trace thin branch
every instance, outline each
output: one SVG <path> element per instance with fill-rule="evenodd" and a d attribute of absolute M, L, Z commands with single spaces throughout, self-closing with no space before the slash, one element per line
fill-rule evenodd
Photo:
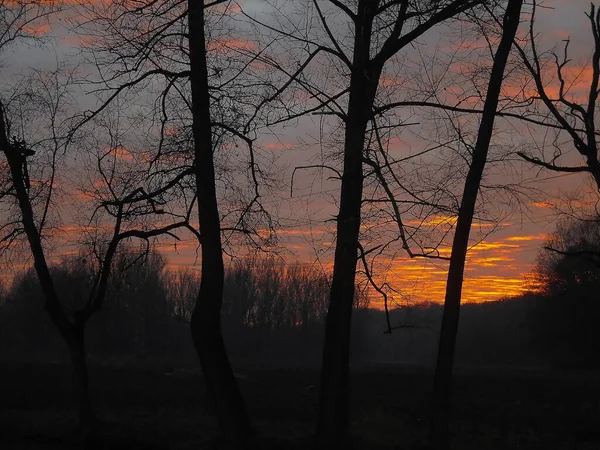
<path fill-rule="evenodd" d="M 522 152 L 516 152 L 516 154 L 525 160 L 531 163 L 554 171 L 561 172 L 574 173 L 587 172 L 591 172 L 591 169 L 587 166 L 570 167 L 560 166 L 543 161 L 535 157 L 529 156 Z"/>

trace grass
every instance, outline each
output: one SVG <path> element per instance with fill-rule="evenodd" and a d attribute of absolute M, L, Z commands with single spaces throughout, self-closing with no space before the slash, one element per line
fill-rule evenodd
<path fill-rule="evenodd" d="M 455 449 L 596 449 L 600 447 L 600 378 L 597 373 L 573 372 L 549 373 L 488 370 L 457 373 L 455 383 L 453 432 Z M 174 370 L 156 364 L 143 367 L 131 365 L 92 366 L 90 380 L 94 405 L 101 419 L 106 448 L 149 449 L 195 449 L 208 447 L 215 437 L 216 425 L 209 407 L 201 377 L 193 367 Z M 399 367 L 368 367 L 355 370 L 352 375 L 351 411 L 352 441 L 356 449 L 418 449 L 425 443 L 431 374 L 427 369 Z M 33 449 L 77 448 L 82 445 L 65 438 L 76 425 L 71 395 L 71 376 L 68 366 L 59 364 L 23 363 L 0 363 L 0 448 Z M 318 370 L 314 369 L 289 369 L 237 368 L 236 373 L 256 428 L 270 448 L 304 448 L 308 446 L 316 414 Z"/>

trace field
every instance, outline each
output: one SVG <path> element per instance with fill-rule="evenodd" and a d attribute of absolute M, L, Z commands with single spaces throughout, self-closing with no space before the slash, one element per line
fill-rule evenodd
<path fill-rule="evenodd" d="M 600 374 L 590 372 L 548 372 L 480 369 L 458 372 L 455 383 L 455 405 L 452 429 L 455 449 L 600 449 Z M 115 449 L 195 449 L 210 448 L 217 427 L 211 416 L 200 374 L 195 367 L 179 368 L 146 364 L 128 365 L 96 366 L 91 367 L 91 385 L 94 404 L 102 421 L 104 444 L 98 448 Z M 428 369 L 403 366 L 368 366 L 354 369 L 352 374 L 351 419 L 354 446 L 358 449 L 421 449 L 426 437 L 428 398 L 432 376 Z M 80 448 L 81 444 L 66 437 L 76 424 L 70 394 L 71 377 L 68 366 L 59 364 L 7 363 L 0 363 L 0 449 L 43 449 Z M 318 370 L 305 368 L 270 369 L 245 367 L 235 369 L 256 427 L 267 449 L 308 448 L 316 410 Z"/>

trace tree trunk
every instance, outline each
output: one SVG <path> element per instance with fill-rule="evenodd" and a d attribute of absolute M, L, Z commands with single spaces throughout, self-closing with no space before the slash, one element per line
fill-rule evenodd
<path fill-rule="evenodd" d="M 79 421 L 78 434 L 83 437 L 90 438 L 95 437 L 97 421 L 92 407 L 89 390 L 89 384 L 85 338 L 85 322 L 77 322 L 72 327 L 72 338 L 67 341 L 69 347 L 73 370 L 76 400 L 78 404 L 78 413 Z"/>
<path fill-rule="evenodd" d="M 195 154 L 194 166 L 197 188 L 199 223 L 201 238 L 202 275 L 199 295 L 191 319 L 191 330 L 193 339 L 203 372 L 209 397 L 215 410 L 220 429 L 221 438 L 225 448 L 232 449 L 251 448 L 254 442 L 253 432 L 244 401 L 233 373 L 223 340 L 221 328 L 221 311 L 223 299 L 224 269 L 222 250 L 219 213 L 216 193 L 207 63 L 204 27 L 204 6 L 202 2 L 188 0 L 189 39 L 190 58 L 194 146 Z"/>
<path fill-rule="evenodd" d="M 361 209 L 363 185 L 363 167 L 362 162 L 366 133 L 382 67 L 376 68 L 369 65 L 370 41 L 376 2 L 360 1 L 358 11 L 348 109 L 346 123 L 339 213 L 337 217 L 337 232 L 333 274 L 330 296 L 329 308 L 327 313 L 320 385 L 319 407 L 315 439 L 316 449 L 347 448 L 348 420 L 349 374 L 349 352 L 357 257 L 361 219 Z"/>
<path fill-rule="evenodd" d="M 509 0 L 503 21 L 503 34 L 494 59 L 476 144 L 473 154 L 473 159 L 466 178 L 454 237 L 447 281 L 446 292 L 433 389 L 432 414 L 430 433 L 431 449 L 444 450 L 450 447 L 448 428 L 453 380 L 453 369 L 456 340 L 458 328 L 464 270 L 469 238 L 477 196 L 486 162 L 494 125 L 494 121 L 505 68 L 519 23 L 522 0 Z"/>
<path fill-rule="evenodd" d="M 361 160 L 364 138 L 364 126 L 351 129 L 349 124 L 346 135 L 356 134 L 354 141 L 346 138 L 345 155 L 353 154 L 353 158 L 346 159 L 342 181 L 341 205 L 337 221 L 337 235 L 333 277 L 326 323 L 320 386 L 319 411 L 316 434 L 318 448 L 337 448 L 344 443 L 348 426 L 348 393 L 349 353 L 352 307 L 354 291 L 360 221 L 360 209 L 362 197 L 362 167 Z"/>

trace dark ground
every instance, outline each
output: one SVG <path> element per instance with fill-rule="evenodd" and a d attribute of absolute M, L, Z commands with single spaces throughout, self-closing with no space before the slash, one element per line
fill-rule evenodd
<path fill-rule="evenodd" d="M 479 369 L 458 372 L 455 384 L 455 419 L 452 425 L 455 449 L 600 449 L 600 374 L 596 372 L 549 372 Z M 192 367 L 185 369 L 146 364 L 92 366 L 91 382 L 94 405 L 103 422 L 105 443 L 101 448 L 138 449 L 142 448 L 171 449 L 208 449 L 217 426 L 211 416 L 199 371 Z M 429 369 L 397 366 L 372 366 L 354 369 L 352 380 L 351 417 L 353 440 L 357 449 L 415 449 L 425 442 L 428 398 L 432 378 Z M 2 362 L 0 368 L 0 449 L 44 449 L 81 448 L 81 444 L 65 438 L 76 425 L 70 393 L 71 379 L 68 366 L 58 364 L 10 363 Z M 307 448 L 315 417 L 318 371 L 314 369 L 295 369 L 237 368 L 236 372 L 257 429 L 270 448 Z"/>

